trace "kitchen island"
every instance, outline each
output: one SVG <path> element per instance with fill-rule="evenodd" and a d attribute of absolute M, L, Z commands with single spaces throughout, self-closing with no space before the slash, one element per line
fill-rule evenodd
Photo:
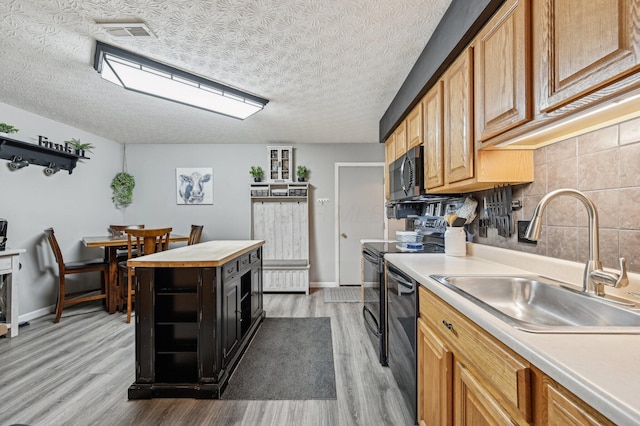
<path fill-rule="evenodd" d="M 487 333 L 529 363 L 537 370 L 563 387 L 580 400 L 580 404 L 597 411 L 615 424 L 634 425 L 640 424 L 640 374 L 636 367 L 640 362 L 640 334 L 539 334 L 522 331 L 512 327 L 465 298 L 429 277 L 433 274 L 454 275 L 487 275 L 538 274 L 573 284 L 580 289 L 584 264 L 475 244 L 468 244 L 466 257 L 455 257 L 437 254 L 389 254 L 384 257 L 417 281 L 432 294 L 476 324 Z M 640 299 L 631 299 L 627 292 L 639 293 L 640 275 L 629 274 L 630 286 L 620 289 L 606 288 L 607 293 L 627 298 L 634 303 L 639 303 Z M 534 424 L 546 424 L 545 414 L 535 411 Z M 534 403 L 539 404 L 540 400 L 535 398 Z M 576 424 L 589 423 L 584 420 Z"/>
<path fill-rule="evenodd" d="M 129 260 L 127 265 L 135 267 L 137 284 L 135 297 L 136 319 L 136 379 L 127 392 L 130 399 L 144 399 L 158 397 L 220 398 L 230 375 L 265 315 L 262 300 L 262 240 L 234 241 L 212 241 L 165 251 Z"/>

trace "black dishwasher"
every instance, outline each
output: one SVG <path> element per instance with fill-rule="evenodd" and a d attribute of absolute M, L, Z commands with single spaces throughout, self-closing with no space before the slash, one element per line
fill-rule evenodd
<path fill-rule="evenodd" d="M 388 261 L 386 261 L 387 270 L 386 275 L 387 310 L 388 330 L 388 365 L 391 369 L 400 391 L 409 408 L 414 420 L 414 425 L 417 421 L 417 384 L 416 380 L 417 374 L 416 349 L 417 333 L 417 296 L 419 284 Z"/>

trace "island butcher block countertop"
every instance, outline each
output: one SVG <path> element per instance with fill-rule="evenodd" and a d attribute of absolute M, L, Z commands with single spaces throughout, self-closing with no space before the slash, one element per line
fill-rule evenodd
<path fill-rule="evenodd" d="M 216 267 L 221 266 L 227 262 L 259 247 L 264 244 L 264 240 L 216 240 L 164 251 L 132 259 L 127 262 L 128 266 L 139 267 L 212 267 Z"/>

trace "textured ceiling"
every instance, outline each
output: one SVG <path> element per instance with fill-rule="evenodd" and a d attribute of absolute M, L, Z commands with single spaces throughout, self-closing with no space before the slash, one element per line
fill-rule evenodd
<path fill-rule="evenodd" d="M 379 122 L 452 0 L 102 0 L 1 0 L 0 5 L 0 101 L 122 143 L 377 143 Z M 124 90 L 101 79 L 92 66 L 95 39 L 241 89 L 270 100 L 264 110 L 242 121 Z M 144 22 L 158 39 L 113 39 L 94 22 L 113 20 Z"/>

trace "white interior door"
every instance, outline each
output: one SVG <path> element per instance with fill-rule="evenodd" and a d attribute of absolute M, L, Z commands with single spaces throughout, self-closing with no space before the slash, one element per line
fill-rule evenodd
<path fill-rule="evenodd" d="M 384 163 L 336 163 L 336 222 L 337 226 L 336 245 L 336 280 L 339 285 L 361 285 L 361 239 L 383 239 L 385 223 L 384 196 Z"/>

